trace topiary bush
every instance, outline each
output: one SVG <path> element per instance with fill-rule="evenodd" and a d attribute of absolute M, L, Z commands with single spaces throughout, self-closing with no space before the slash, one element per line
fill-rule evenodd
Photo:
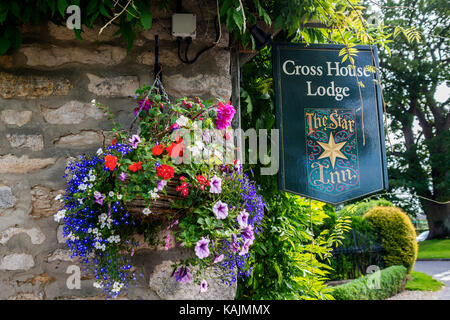
<path fill-rule="evenodd" d="M 418 248 L 415 229 L 410 219 L 401 209 L 394 207 L 374 207 L 367 213 L 363 217 L 380 235 L 382 243 L 385 253 L 383 258 L 386 266 L 398 265 L 402 265 L 406 267 L 409 274 L 411 272 L 417 257 L 418 252 Z"/>
<path fill-rule="evenodd" d="M 407 270 L 404 266 L 391 266 L 391 267 L 378 271 L 339 286 L 334 287 L 332 294 L 336 300 L 383 300 L 403 291 L 406 280 Z"/>

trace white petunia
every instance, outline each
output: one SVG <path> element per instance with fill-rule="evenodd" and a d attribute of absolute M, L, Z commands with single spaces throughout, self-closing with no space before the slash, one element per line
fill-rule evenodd
<path fill-rule="evenodd" d="M 151 214 L 151 210 L 149 208 L 145 208 L 142 213 L 145 215 L 147 215 Z"/>
<path fill-rule="evenodd" d="M 112 191 L 111 191 L 108 193 L 109 197 L 113 197 L 114 196 L 114 192 Z"/>
<path fill-rule="evenodd" d="M 124 197 L 120 194 L 118 194 L 117 197 L 118 200 L 120 200 Z"/>
<path fill-rule="evenodd" d="M 189 120 L 188 118 L 182 115 L 182 116 L 179 117 L 176 121 L 177 124 L 181 127 L 183 127 L 187 125 Z"/>
<path fill-rule="evenodd" d="M 152 199 L 155 200 L 159 198 L 159 195 L 153 190 L 151 191 L 149 191 L 149 193 Z"/>
<path fill-rule="evenodd" d="M 94 175 L 90 175 L 89 177 L 89 181 L 94 182 L 96 180 L 96 176 Z"/>
<path fill-rule="evenodd" d="M 103 150 L 100 148 L 99 148 L 96 153 L 98 155 L 99 155 L 103 154 Z"/>

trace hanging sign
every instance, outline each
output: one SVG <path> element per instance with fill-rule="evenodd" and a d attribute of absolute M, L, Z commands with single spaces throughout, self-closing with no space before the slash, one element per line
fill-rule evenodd
<path fill-rule="evenodd" d="M 329 203 L 336 204 L 383 190 L 388 188 L 381 95 L 376 68 L 378 64 L 377 48 L 368 46 L 355 46 L 358 51 L 353 64 L 347 58 L 343 63 L 339 54 L 344 45 L 312 45 L 275 43 L 273 47 L 273 60 L 277 113 L 277 125 L 280 132 L 280 149 L 279 189 Z"/>

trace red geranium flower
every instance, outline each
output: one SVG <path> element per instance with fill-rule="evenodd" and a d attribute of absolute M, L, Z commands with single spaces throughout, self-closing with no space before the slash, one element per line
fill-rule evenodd
<path fill-rule="evenodd" d="M 111 155 L 107 155 L 106 157 L 105 155 L 105 166 L 111 171 L 113 171 L 116 167 L 118 158 L 115 156 Z"/>
<path fill-rule="evenodd" d="M 152 148 L 152 152 L 154 156 L 158 156 L 162 154 L 165 148 L 165 145 L 163 144 L 158 144 L 160 145 L 156 145 Z"/>
<path fill-rule="evenodd" d="M 138 170 L 142 170 L 142 163 L 143 162 L 139 161 L 135 163 L 134 163 L 130 165 L 129 165 L 128 169 L 133 172 L 137 172 Z"/>
<path fill-rule="evenodd" d="M 177 138 L 176 144 L 175 142 L 170 143 L 172 144 L 168 146 L 167 146 L 166 150 L 168 153 L 170 157 L 174 158 L 183 156 L 183 150 L 185 146 L 182 138 Z"/>
<path fill-rule="evenodd" d="M 207 181 L 207 179 L 201 175 L 197 175 L 197 177 L 196 177 L 198 182 L 199 182 L 200 185 L 204 185 Z"/>
<path fill-rule="evenodd" d="M 164 165 L 164 164 L 157 167 L 157 175 L 162 178 L 162 179 L 167 180 L 171 179 L 174 175 L 174 168 L 168 165 Z"/>

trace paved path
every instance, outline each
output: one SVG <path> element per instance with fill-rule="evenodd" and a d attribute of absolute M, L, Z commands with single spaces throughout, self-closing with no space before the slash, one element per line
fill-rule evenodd
<path fill-rule="evenodd" d="M 414 270 L 425 273 L 442 282 L 446 285 L 444 288 L 436 292 L 424 291 L 410 291 L 406 290 L 388 299 L 389 300 L 450 300 L 450 261 L 416 261 L 415 265 Z"/>
<path fill-rule="evenodd" d="M 436 299 L 441 300 L 450 300 L 450 261 L 416 261 L 415 265 L 414 270 L 428 274 L 433 277 L 433 278 L 442 282 L 445 284 L 445 287 L 439 291 L 435 293 Z"/>

